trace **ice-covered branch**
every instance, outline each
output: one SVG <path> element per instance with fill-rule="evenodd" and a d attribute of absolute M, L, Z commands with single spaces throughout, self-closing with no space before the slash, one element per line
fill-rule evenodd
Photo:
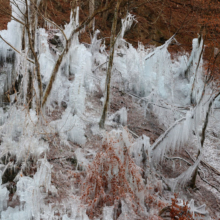
<path fill-rule="evenodd" d="M 0 35 L 0 38 L 9 46 L 15 51 L 20 54 L 22 53 L 19 51 L 8 42 Z M 29 58 L 27 58 L 28 61 L 34 64 L 35 64 L 35 62 Z"/>
<path fill-rule="evenodd" d="M 160 136 L 157 140 L 151 147 L 152 151 L 156 149 L 160 143 L 164 140 L 173 129 L 175 129 L 175 127 L 181 123 L 186 120 L 186 117 L 184 117 L 180 119 L 175 122 L 170 128 L 165 131 L 165 133 Z"/>
<path fill-rule="evenodd" d="M 150 58 L 156 54 L 158 52 L 166 47 L 167 47 L 171 44 L 174 39 L 176 35 L 175 33 L 170 39 L 165 42 L 166 43 L 161 46 L 156 48 L 156 50 L 155 50 L 151 53 L 146 56 L 145 59 L 146 60 L 150 59 Z"/>

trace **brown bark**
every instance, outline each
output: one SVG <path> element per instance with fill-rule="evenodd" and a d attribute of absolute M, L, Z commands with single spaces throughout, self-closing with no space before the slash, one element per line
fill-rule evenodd
<path fill-rule="evenodd" d="M 33 91 L 33 87 L 32 72 L 30 68 L 28 71 L 28 77 L 29 75 L 28 80 L 27 94 L 26 101 L 27 103 L 30 110 L 32 107 L 32 103 Z"/>
<path fill-rule="evenodd" d="M 107 12 L 109 11 L 107 11 L 103 13 L 103 20 L 105 26 L 106 24 L 107 18 L 109 13 Z M 106 4 L 104 5 L 107 5 L 109 0 L 106 0 Z"/>
<path fill-rule="evenodd" d="M 94 12 L 95 8 L 95 0 L 89 0 L 89 13 L 90 17 Z M 89 24 L 89 28 L 92 28 L 93 27 L 94 17 Z"/>

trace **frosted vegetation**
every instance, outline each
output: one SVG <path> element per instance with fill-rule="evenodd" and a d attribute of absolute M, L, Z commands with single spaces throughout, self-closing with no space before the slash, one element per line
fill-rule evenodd
<path fill-rule="evenodd" d="M 98 39 L 99 30 L 95 31 L 89 46 L 79 42 L 77 33 L 72 36 L 72 31 L 79 26 L 79 11 L 77 7 L 75 17 L 72 12 L 70 23 L 65 26 L 64 34 L 67 38 L 72 37 L 71 44 L 60 65 L 48 99 L 39 113 L 38 109 L 39 91 L 37 77 L 33 77 L 33 88 L 32 109 L 28 108 L 28 71 L 35 71 L 35 61 L 29 57 L 28 46 L 29 48 L 27 32 L 23 38 L 23 25 L 12 19 L 8 24 L 8 29 L 0 32 L 1 36 L 20 53 L 15 52 L 10 46 L 0 39 L 0 63 L 1 67 L 0 84 L 0 142 L 0 215 L 2 220 L 57 219 L 70 220 L 89 219 L 95 217 L 108 220 L 116 219 L 117 213 L 115 207 L 121 207 L 121 213 L 118 219 L 149 219 L 157 216 L 159 211 L 171 202 L 162 198 L 164 183 L 156 178 L 156 169 L 159 163 L 163 162 L 165 157 L 179 151 L 189 143 L 200 153 L 194 164 L 187 169 L 178 177 L 174 179 L 162 178 L 174 192 L 177 187 L 185 186 L 191 178 L 204 155 L 205 148 L 202 142 L 204 125 L 207 113 L 211 115 L 215 114 L 214 108 L 220 105 L 218 101 L 214 100 L 215 94 L 210 85 L 206 85 L 202 59 L 201 58 L 203 40 L 198 38 L 193 40 L 193 48 L 191 54 L 179 54 L 172 60 L 168 48 L 171 43 L 177 43 L 174 35 L 160 47 L 145 46 L 140 43 L 136 49 L 122 38 L 136 20 L 134 16 L 129 13 L 122 21 L 122 29 L 116 40 L 111 85 L 123 92 L 138 99 L 147 115 L 153 112 L 158 117 L 158 122 L 167 129 L 151 146 L 150 138 L 144 135 L 140 137 L 132 137 L 133 132 L 125 127 L 128 123 L 127 110 L 125 106 L 113 114 L 108 114 L 106 125 L 115 129 L 100 130 L 98 125 L 101 111 L 91 101 L 95 93 L 101 93 L 100 104 L 105 99 L 105 79 L 109 53 L 106 49 L 104 39 Z M 53 168 L 46 158 L 51 148 L 47 139 L 52 133 L 58 137 L 60 150 L 65 146 L 71 148 L 71 142 L 80 147 L 74 152 L 77 162 L 77 168 L 73 176 L 79 183 L 72 187 L 69 197 L 59 202 L 45 202 L 48 195 L 59 197 L 58 191 L 51 181 L 51 173 Z M 58 49 L 52 50 L 48 42 L 50 32 L 57 36 L 65 48 L 66 42 L 64 35 L 52 23 L 47 23 L 47 28 L 36 28 L 35 47 L 38 57 L 44 92 L 48 85 L 54 66 L 62 51 Z M 18 202 L 12 207 L 8 207 L 9 195 L 8 183 L 2 183 L 2 177 L 9 168 L 16 174 L 12 180 L 16 185 L 16 191 L 10 200 Z M 93 158 L 87 156 L 88 126 L 91 130 L 92 134 L 103 138 L 99 151 L 88 149 Z M 18 1 L 19 11 L 16 6 L 12 4 L 12 15 L 22 21 L 22 13 L 27 9 L 22 1 Z M 192 214 L 198 213 L 202 214 L 205 220 L 207 213 L 204 206 L 196 208 L 193 199 L 189 204 L 189 208 Z M 20 80 L 19 91 L 9 94 L 10 102 L 6 105 L 5 93 L 12 89 L 12 85 Z M 37 164 L 37 168 L 32 176 L 23 175 L 31 170 L 32 164 Z M 59 118 L 54 118 L 53 114 L 58 109 L 62 109 L 66 106 Z M 22 38 L 25 39 L 25 48 L 22 49 Z M 184 206 L 181 200 L 180 205 Z"/>

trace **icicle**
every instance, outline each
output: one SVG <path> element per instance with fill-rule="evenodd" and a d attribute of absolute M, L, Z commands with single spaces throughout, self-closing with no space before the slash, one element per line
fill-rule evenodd
<path fill-rule="evenodd" d="M 174 159 L 172 167 L 173 171 L 175 171 L 175 161 Z"/>
<path fill-rule="evenodd" d="M 9 193 L 7 189 L 7 188 L 2 186 L 2 172 L 0 169 L 0 214 L 7 206 L 7 201 L 9 198 Z M 1 217 L 1 213 L 0 215 Z"/>

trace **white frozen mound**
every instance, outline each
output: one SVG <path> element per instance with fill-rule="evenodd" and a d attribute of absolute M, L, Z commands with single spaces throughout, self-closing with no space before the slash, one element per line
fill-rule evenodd
<path fill-rule="evenodd" d="M 111 120 L 117 123 L 119 123 L 124 126 L 128 125 L 127 124 L 127 111 L 125 107 L 122 108 L 116 112 L 112 115 L 110 116 L 109 120 Z"/>
<path fill-rule="evenodd" d="M 147 158 L 146 152 L 147 154 L 147 151 L 149 155 L 150 151 L 150 138 L 144 135 L 135 140 L 135 141 L 131 146 L 130 150 L 131 154 L 134 159 L 136 164 L 139 166 L 141 166 L 141 162 L 142 164 L 143 160 L 146 160 Z"/>
<path fill-rule="evenodd" d="M 86 142 L 85 132 L 84 130 L 86 127 L 83 121 L 76 115 L 73 116 L 72 109 L 68 107 L 63 114 L 61 119 L 51 122 L 50 125 L 56 129 L 56 132 L 58 132 L 61 139 L 61 142 L 67 145 L 68 145 L 68 141 L 84 146 Z"/>
<path fill-rule="evenodd" d="M 1 145 L 0 154 L 1 157 L 8 153 L 9 151 L 12 155 L 16 155 L 17 162 L 27 160 L 31 155 L 36 161 L 40 156 L 40 155 L 48 150 L 48 143 L 44 142 L 41 138 L 38 125 L 38 119 L 35 111 L 31 110 L 28 115 L 22 108 L 17 108 L 13 106 L 8 113 L 9 117 L 5 122 L 0 128 L 0 133 L 2 137 L 2 141 Z"/>

